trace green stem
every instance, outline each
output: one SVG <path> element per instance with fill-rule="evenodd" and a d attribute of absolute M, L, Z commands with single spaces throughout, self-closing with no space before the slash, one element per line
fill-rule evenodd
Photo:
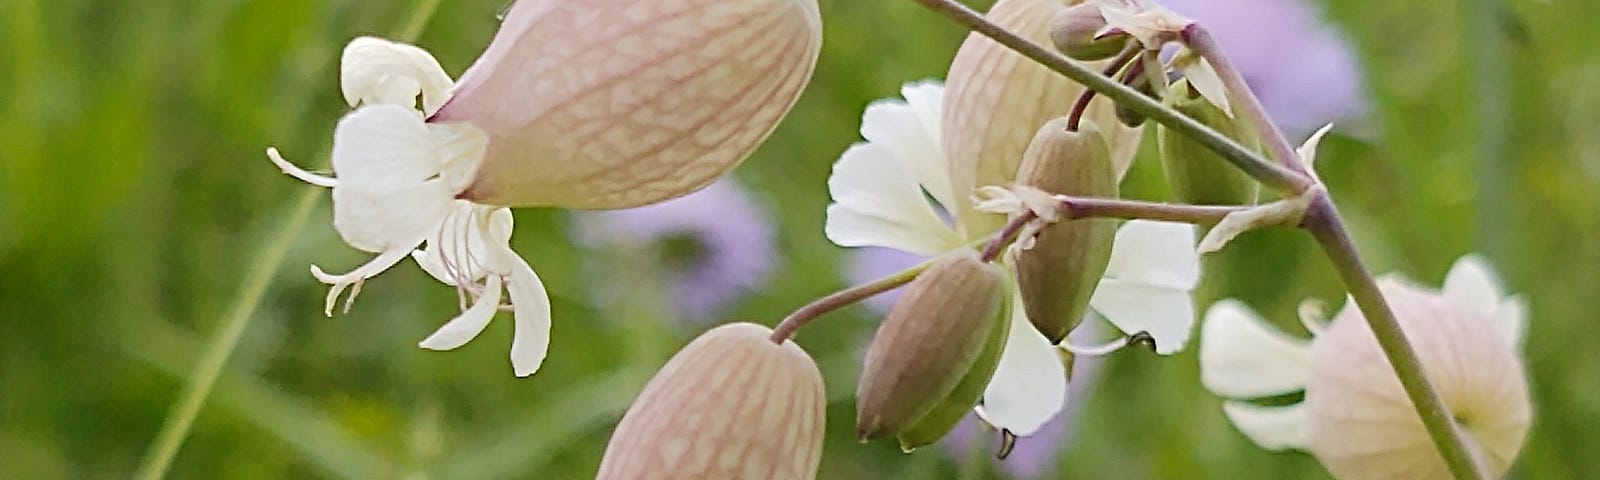
<path fill-rule="evenodd" d="M 1462 480 L 1486 478 L 1479 465 L 1473 458 L 1451 414 L 1426 378 L 1420 361 L 1370 273 L 1367 269 L 1334 206 L 1325 194 L 1313 200 L 1302 225 L 1320 244 L 1331 261 L 1370 328 L 1432 440 L 1453 476 Z"/>
<path fill-rule="evenodd" d="M 909 283 L 932 265 L 934 259 L 930 259 L 912 267 L 867 283 L 841 290 L 812 302 L 793 312 L 784 318 L 769 337 L 772 342 L 781 344 L 791 338 L 796 331 L 817 317 Z"/>
<path fill-rule="evenodd" d="M 322 189 L 308 187 L 295 201 L 283 229 L 260 253 L 250 268 L 237 301 L 232 306 L 222 327 L 205 347 L 205 352 L 191 374 L 178 402 L 173 405 L 135 477 L 141 480 L 156 480 L 164 477 L 216 383 L 224 366 L 240 339 L 280 264 L 293 243 L 296 233 L 302 229 Z"/>
<path fill-rule="evenodd" d="M 1167 106 L 1111 79 L 1076 64 L 1066 57 L 1008 31 L 988 20 L 965 5 L 954 0 L 915 0 L 916 2 L 969 28 L 1108 98 L 1121 105 L 1193 138 L 1257 180 L 1284 193 L 1297 194 L 1309 188 L 1313 182 L 1308 176 L 1268 160 L 1234 140 Z"/>
<path fill-rule="evenodd" d="M 207 344 L 203 355 L 191 374 L 178 400 L 171 408 L 134 478 L 141 480 L 156 480 L 164 478 L 222 372 L 224 367 L 241 338 L 279 267 L 305 224 L 323 188 L 306 188 L 294 201 L 289 211 L 289 219 L 256 258 L 247 271 L 238 297 L 229 309 L 225 322 Z M 400 29 L 399 40 L 412 42 L 426 26 L 442 0 L 418 0 Z"/>
<path fill-rule="evenodd" d="M 1064 197 L 1060 203 L 1064 216 L 1069 219 L 1098 218 L 1142 219 L 1185 223 L 1206 226 L 1215 225 L 1228 215 L 1253 207 L 1247 206 L 1198 205 L 1174 204 L 1112 199 L 1073 197 Z"/>
<path fill-rule="evenodd" d="M 1265 139 L 1270 154 L 1282 165 L 1300 174 L 1307 173 L 1294 148 L 1269 116 L 1258 98 L 1248 86 L 1242 75 L 1223 52 L 1221 48 L 1201 25 L 1194 23 L 1183 29 L 1180 37 L 1188 47 L 1209 62 L 1220 78 L 1230 98 L 1230 102 L 1240 107 L 1238 113 Z"/>

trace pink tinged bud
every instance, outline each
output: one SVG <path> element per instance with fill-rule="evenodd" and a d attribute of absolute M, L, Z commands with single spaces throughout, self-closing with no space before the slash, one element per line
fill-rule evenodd
<path fill-rule="evenodd" d="M 1086 2 L 1057 12 L 1050 24 L 1050 35 L 1053 45 L 1063 54 L 1075 59 L 1088 61 L 1105 59 L 1118 53 L 1125 48 L 1131 37 L 1125 33 L 1118 32 L 1101 35 L 1101 31 L 1106 27 L 1106 21 L 1100 11 L 1100 5 L 1095 2 Z"/>
<path fill-rule="evenodd" d="M 868 349 L 857 391 L 857 438 L 863 441 L 897 434 L 907 449 L 931 442 L 947 433 L 977 402 L 994 371 L 1005 335 L 1007 274 L 1000 267 L 982 262 L 973 251 L 964 249 L 944 255 L 908 286 L 879 328 Z"/>
<path fill-rule="evenodd" d="M 1313 342 L 1311 368 L 1306 390 L 1308 448 L 1335 477 L 1346 480 L 1399 478 L 1448 479 L 1449 473 L 1358 309 L 1347 306 Z M 1442 295 L 1393 280 L 1380 281 L 1380 285 L 1407 338 L 1415 349 L 1426 375 L 1464 434 L 1474 457 L 1490 477 L 1500 478 L 1513 463 L 1526 437 L 1532 414 L 1527 384 L 1518 355 L 1488 317 Z"/>
<path fill-rule="evenodd" d="M 741 162 L 770 133 L 796 100 L 810 77 L 820 48 L 820 18 L 815 0 L 530 0 L 515 3 L 489 48 L 461 77 L 455 94 L 430 121 L 469 123 L 489 133 L 489 147 L 473 183 L 458 196 L 479 204 L 606 209 L 646 205 L 681 196 L 704 187 Z"/>
<path fill-rule="evenodd" d="M 955 192 L 971 192 L 973 188 L 992 185 L 1009 186 L 1013 182 L 1024 151 L 1040 125 L 1054 118 L 1065 116 L 1082 90 L 1082 86 L 981 35 L 970 34 L 958 51 L 948 72 L 942 122 L 942 146 L 949 158 L 951 176 Z M 989 20 L 1035 43 L 1050 45 L 1050 19 L 1068 7 L 1064 0 L 998 0 L 986 15 Z M 1140 130 L 1112 124 L 1113 104 L 1101 101 L 1091 106 L 1087 116 L 1106 126 L 1104 133 L 1110 145 L 1118 172 L 1125 171 L 1139 143 Z M 955 209 L 960 221 L 972 231 L 996 230 L 1006 221 L 1002 216 L 975 212 L 966 204 Z M 1100 65 L 1088 64 L 1090 68 L 1100 69 Z"/>
<path fill-rule="evenodd" d="M 810 357 L 790 340 L 779 346 L 768 339 L 771 329 L 750 323 L 732 323 L 713 328 L 684 347 L 648 383 L 618 425 L 608 445 L 596 478 L 600 480 L 641 479 L 812 479 L 816 477 L 823 441 L 826 399 L 820 373 Z"/>
<path fill-rule="evenodd" d="M 1090 299 L 1107 267 L 1117 226 L 1114 221 L 1106 219 L 1061 220 L 1042 228 L 1032 248 L 1019 251 L 1015 262 L 1019 289 L 1028 318 L 1039 331 L 1053 343 L 1059 343 L 1080 322 L 1087 310 Z M 1093 123 L 1084 122 L 1076 132 L 1066 131 L 1066 119 L 1056 119 L 1041 128 L 1026 151 L 1018 175 L 1017 183 L 1053 193 L 1100 198 L 1116 198 L 1118 194 L 1116 177 L 1104 137 Z"/>

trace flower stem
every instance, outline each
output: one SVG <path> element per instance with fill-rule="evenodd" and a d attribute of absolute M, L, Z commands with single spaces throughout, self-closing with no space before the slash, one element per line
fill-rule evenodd
<path fill-rule="evenodd" d="M 1473 458 L 1451 414 L 1426 378 L 1420 361 L 1361 258 L 1341 219 L 1328 196 L 1322 195 L 1312 201 L 1302 225 L 1320 244 L 1340 276 L 1356 305 L 1362 313 L 1437 449 L 1443 457 L 1450 472 L 1456 479 L 1473 480 L 1485 478 L 1480 466 Z"/>
<path fill-rule="evenodd" d="M 323 188 L 307 188 L 292 202 L 288 220 L 256 258 L 245 275 L 243 285 L 236 300 L 229 309 L 225 322 L 205 346 L 205 352 L 191 374 L 177 402 L 173 405 L 151 445 L 134 478 L 141 480 L 156 480 L 164 478 L 222 372 L 265 294 L 268 287 L 310 214 Z M 408 42 L 413 41 L 426 26 L 442 0 L 418 0 L 399 30 L 398 38 Z"/>
<path fill-rule="evenodd" d="M 1211 226 L 1216 224 L 1229 214 L 1251 208 L 1247 206 L 1194 205 L 1161 203 L 1125 200 L 1077 197 L 1058 195 L 1063 214 L 1069 219 L 1098 218 L 1140 219 L 1186 223 L 1204 226 Z"/>
<path fill-rule="evenodd" d="M 1073 132 L 1078 131 L 1081 120 L 1085 114 L 1091 101 L 1096 94 L 1095 90 L 1086 88 L 1074 102 L 1067 116 L 1067 130 Z M 1125 66 L 1140 54 L 1140 46 L 1130 43 L 1124 50 L 1110 61 L 1102 72 L 1105 77 L 1112 78 Z"/>
<path fill-rule="evenodd" d="M 772 342 L 781 344 L 790 339 L 797 330 L 822 315 L 853 304 L 908 283 L 915 279 L 933 263 L 931 259 L 912 267 L 867 283 L 841 290 L 814 301 L 793 312 L 784 318 L 769 337 Z"/>
<path fill-rule="evenodd" d="M 1309 188 L 1314 181 L 1307 175 L 1272 162 L 1232 139 L 1169 107 L 1165 106 L 1137 91 L 1114 80 L 1098 74 L 1074 63 L 1066 57 L 1008 31 L 956 0 L 913 0 L 918 3 L 965 26 L 975 32 L 990 38 L 1088 88 L 1094 90 L 1121 105 L 1193 138 L 1254 178 L 1266 185 L 1282 192 L 1297 194 Z"/>
<path fill-rule="evenodd" d="M 980 259 L 984 262 L 991 262 L 997 259 L 1006 246 L 1012 242 L 1027 224 L 1037 218 L 1036 214 L 1031 210 L 1024 210 L 1021 214 L 1010 219 L 1003 229 L 987 244 L 980 255 Z"/>
<path fill-rule="evenodd" d="M 1232 102 L 1241 108 L 1239 113 L 1266 141 L 1268 152 L 1282 165 L 1304 176 L 1307 171 L 1295 150 L 1275 123 L 1271 121 L 1259 99 L 1248 86 L 1242 75 L 1225 54 L 1206 29 L 1196 22 L 1183 29 L 1180 36 L 1185 44 L 1209 63 L 1219 76 Z"/>

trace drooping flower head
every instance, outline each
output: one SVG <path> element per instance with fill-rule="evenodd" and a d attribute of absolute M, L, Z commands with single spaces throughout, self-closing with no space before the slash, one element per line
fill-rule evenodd
<path fill-rule="evenodd" d="M 606 0 L 553 0 L 516 2 L 487 50 L 455 86 L 434 58 L 419 48 L 364 36 L 349 43 L 341 59 L 341 91 L 354 110 L 341 119 L 334 133 L 332 163 L 336 178 L 313 174 L 293 165 L 271 148 L 268 155 L 284 172 L 309 183 L 333 189 L 334 225 L 347 244 L 378 256 L 345 275 L 330 275 L 313 266 L 317 279 L 331 285 L 326 310 L 330 315 L 342 292 L 358 293 L 363 282 L 410 256 L 439 281 L 458 288 L 464 312 L 421 343 L 427 349 L 452 350 L 474 337 L 500 309 L 507 292 L 517 324 L 511 355 L 515 373 L 521 377 L 536 371 L 547 351 L 550 307 L 544 287 L 527 263 L 510 250 L 511 215 L 505 206 L 556 206 L 572 208 L 615 208 L 645 205 L 684 195 L 708 185 L 743 159 L 768 134 L 793 103 L 809 78 L 820 45 L 820 25 L 815 0 L 691 0 L 671 3 Z"/>
<path fill-rule="evenodd" d="M 591 213 L 581 217 L 582 240 L 591 243 L 621 243 L 655 247 L 665 253 L 663 286 L 675 301 L 682 319 L 709 319 L 720 309 L 743 294 L 761 285 L 769 275 L 774 259 L 771 225 L 763 212 L 735 182 L 724 180 L 689 195 L 657 204 L 638 208 Z"/>
<path fill-rule="evenodd" d="M 1310 342 L 1278 332 L 1237 301 L 1223 300 L 1208 310 L 1201 337 L 1201 381 L 1213 392 L 1230 399 L 1223 403 L 1224 414 L 1247 436 L 1265 449 L 1308 449 L 1336 478 L 1449 478 L 1449 473 L 1362 315 L 1351 301 L 1325 326 L 1305 320 L 1314 337 Z M 1458 260 L 1438 292 L 1393 275 L 1380 279 L 1378 283 L 1432 385 L 1463 432 L 1476 459 L 1490 475 L 1498 477 L 1508 469 L 1521 447 L 1532 417 L 1528 387 L 1517 352 L 1525 329 L 1526 305 L 1522 296 L 1506 296 L 1485 261 L 1474 255 Z M 1261 406 L 1248 400 L 1304 391 L 1304 402 L 1286 406 Z"/>

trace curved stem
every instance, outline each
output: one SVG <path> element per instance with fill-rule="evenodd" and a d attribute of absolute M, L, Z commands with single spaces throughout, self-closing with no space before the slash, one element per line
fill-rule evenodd
<path fill-rule="evenodd" d="M 1140 219 L 1186 223 L 1204 226 L 1214 225 L 1230 214 L 1251 208 L 1251 206 L 1192 205 L 1159 203 L 1127 200 L 1058 196 L 1063 214 L 1069 219 L 1096 218 Z"/>
<path fill-rule="evenodd" d="M 1019 215 L 1010 219 L 1003 229 L 986 245 L 980 256 L 982 262 L 991 262 L 999 258 L 1000 253 L 1004 251 L 1004 247 L 1011 244 L 1012 242 L 1027 224 L 1037 218 L 1036 214 L 1031 210 L 1026 210 Z"/>
<path fill-rule="evenodd" d="M 1086 88 L 1075 101 L 1067 117 L 1067 124 L 1066 129 L 1073 132 L 1078 131 L 1081 120 L 1097 91 Z M 1111 60 L 1102 72 L 1104 76 L 1111 78 L 1138 55 L 1141 49 L 1137 44 L 1130 43 L 1123 51 Z"/>
<path fill-rule="evenodd" d="M 1272 162 L 1228 137 L 1169 107 L 1165 106 L 1135 90 L 1080 66 L 1063 56 L 1006 30 L 956 0 L 913 0 L 918 3 L 967 27 L 973 31 L 990 38 L 1003 45 L 1124 106 L 1194 139 L 1265 185 L 1288 194 L 1298 194 L 1309 188 L 1314 181 L 1306 175 Z"/>
<path fill-rule="evenodd" d="M 305 189 L 293 202 L 287 221 L 258 255 L 245 275 L 243 285 L 222 326 L 207 343 L 203 355 L 191 374 L 177 402 L 173 405 L 151 445 L 135 476 L 138 480 L 155 480 L 164 478 L 174 458 L 187 437 L 229 358 L 241 339 L 274 276 L 297 236 L 302 229 L 323 189 L 313 187 Z M 426 26 L 442 0 L 418 0 L 400 29 L 398 39 L 412 42 Z"/>
<path fill-rule="evenodd" d="M 1480 466 L 1473 458 L 1452 416 L 1426 377 L 1417 354 L 1406 338 L 1394 314 L 1387 304 L 1371 274 L 1367 269 L 1335 208 L 1325 194 L 1314 199 L 1302 225 L 1319 243 L 1333 264 L 1355 303 L 1362 313 L 1383 352 L 1399 379 L 1403 389 L 1415 408 L 1425 428 L 1453 476 L 1458 479 L 1485 479 Z"/>
<path fill-rule="evenodd" d="M 1209 63 L 1220 78 L 1232 102 L 1240 107 L 1240 114 L 1265 140 L 1269 153 L 1282 165 L 1301 174 L 1307 174 L 1306 167 L 1300 159 L 1294 148 L 1274 122 L 1269 117 L 1259 99 L 1248 86 L 1242 75 L 1222 51 L 1220 46 L 1200 24 L 1194 23 L 1183 29 L 1181 37 L 1185 44 Z"/>
<path fill-rule="evenodd" d="M 836 292 L 814 301 L 789 314 L 773 330 L 769 338 L 774 343 L 781 344 L 790 339 L 796 331 L 817 317 L 909 283 L 932 265 L 932 258 L 912 267 L 864 284 L 855 286 Z"/>

